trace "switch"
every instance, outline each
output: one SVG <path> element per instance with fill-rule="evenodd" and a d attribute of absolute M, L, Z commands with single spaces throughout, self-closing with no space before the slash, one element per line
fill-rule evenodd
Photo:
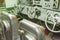
<path fill-rule="evenodd" d="M 34 9 L 36 10 L 35 14 L 37 15 L 38 18 L 41 14 L 41 11 L 37 9 Z"/>

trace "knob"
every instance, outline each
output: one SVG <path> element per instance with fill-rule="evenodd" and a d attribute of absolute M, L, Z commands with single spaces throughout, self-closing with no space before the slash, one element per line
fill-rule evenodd
<path fill-rule="evenodd" d="M 19 29 L 18 32 L 19 35 L 24 35 L 24 31 Z"/>
<path fill-rule="evenodd" d="M 41 14 L 41 11 L 37 9 L 36 8 L 36 13 L 35 13 L 37 16 L 38 18 Z"/>

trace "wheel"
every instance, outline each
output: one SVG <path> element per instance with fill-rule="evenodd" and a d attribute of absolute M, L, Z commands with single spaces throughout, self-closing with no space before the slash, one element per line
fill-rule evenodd
<path fill-rule="evenodd" d="M 46 17 L 45 22 L 46 28 L 50 31 L 54 33 L 60 33 L 60 28 L 59 30 L 60 26 L 59 28 L 60 24 L 59 26 L 60 22 L 60 18 L 57 14 L 57 16 L 52 14 L 53 13 L 48 13 Z M 50 25 L 49 27 L 48 23 L 52 24 L 52 26 Z"/>

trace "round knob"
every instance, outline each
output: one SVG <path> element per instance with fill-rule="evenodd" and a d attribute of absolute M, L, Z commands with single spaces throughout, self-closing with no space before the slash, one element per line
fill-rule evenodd
<path fill-rule="evenodd" d="M 24 35 L 24 31 L 19 29 L 18 32 L 19 35 Z"/>
<path fill-rule="evenodd" d="M 36 13 L 37 17 L 41 15 L 41 11 L 37 9 L 36 10 L 35 15 Z"/>

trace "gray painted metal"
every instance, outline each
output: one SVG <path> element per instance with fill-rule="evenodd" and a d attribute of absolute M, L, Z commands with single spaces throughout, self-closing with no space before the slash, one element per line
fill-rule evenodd
<path fill-rule="evenodd" d="M 33 40 L 33 38 L 36 38 L 34 40 L 45 40 L 42 32 L 40 28 L 40 25 L 38 25 L 25 19 L 24 19 L 19 22 L 20 24 L 20 28 L 25 31 L 25 33 L 28 33 L 26 34 L 24 36 L 22 37 L 26 37 L 26 35 L 28 36 L 29 37 L 29 36 L 30 35 L 31 37 L 32 35 L 32 38 L 30 37 L 31 39 L 28 40 Z M 26 39 L 22 39 L 24 40 L 27 40 L 28 38 Z M 27 35 L 28 34 L 29 34 L 28 35 Z"/>
<path fill-rule="evenodd" d="M 6 40 L 17 40 L 19 38 L 18 31 L 17 27 L 18 27 L 16 20 L 16 17 L 15 16 L 8 13 L 4 11 L 3 10 L 1 15 L 2 19 L 1 17 L 2 21 L 7 20 L 9 23 L 10 27 L 7 29 L 9 29 L 6 33 Z M 6 22 L 6 24 L 7 24 L 7 23 Z"/>

